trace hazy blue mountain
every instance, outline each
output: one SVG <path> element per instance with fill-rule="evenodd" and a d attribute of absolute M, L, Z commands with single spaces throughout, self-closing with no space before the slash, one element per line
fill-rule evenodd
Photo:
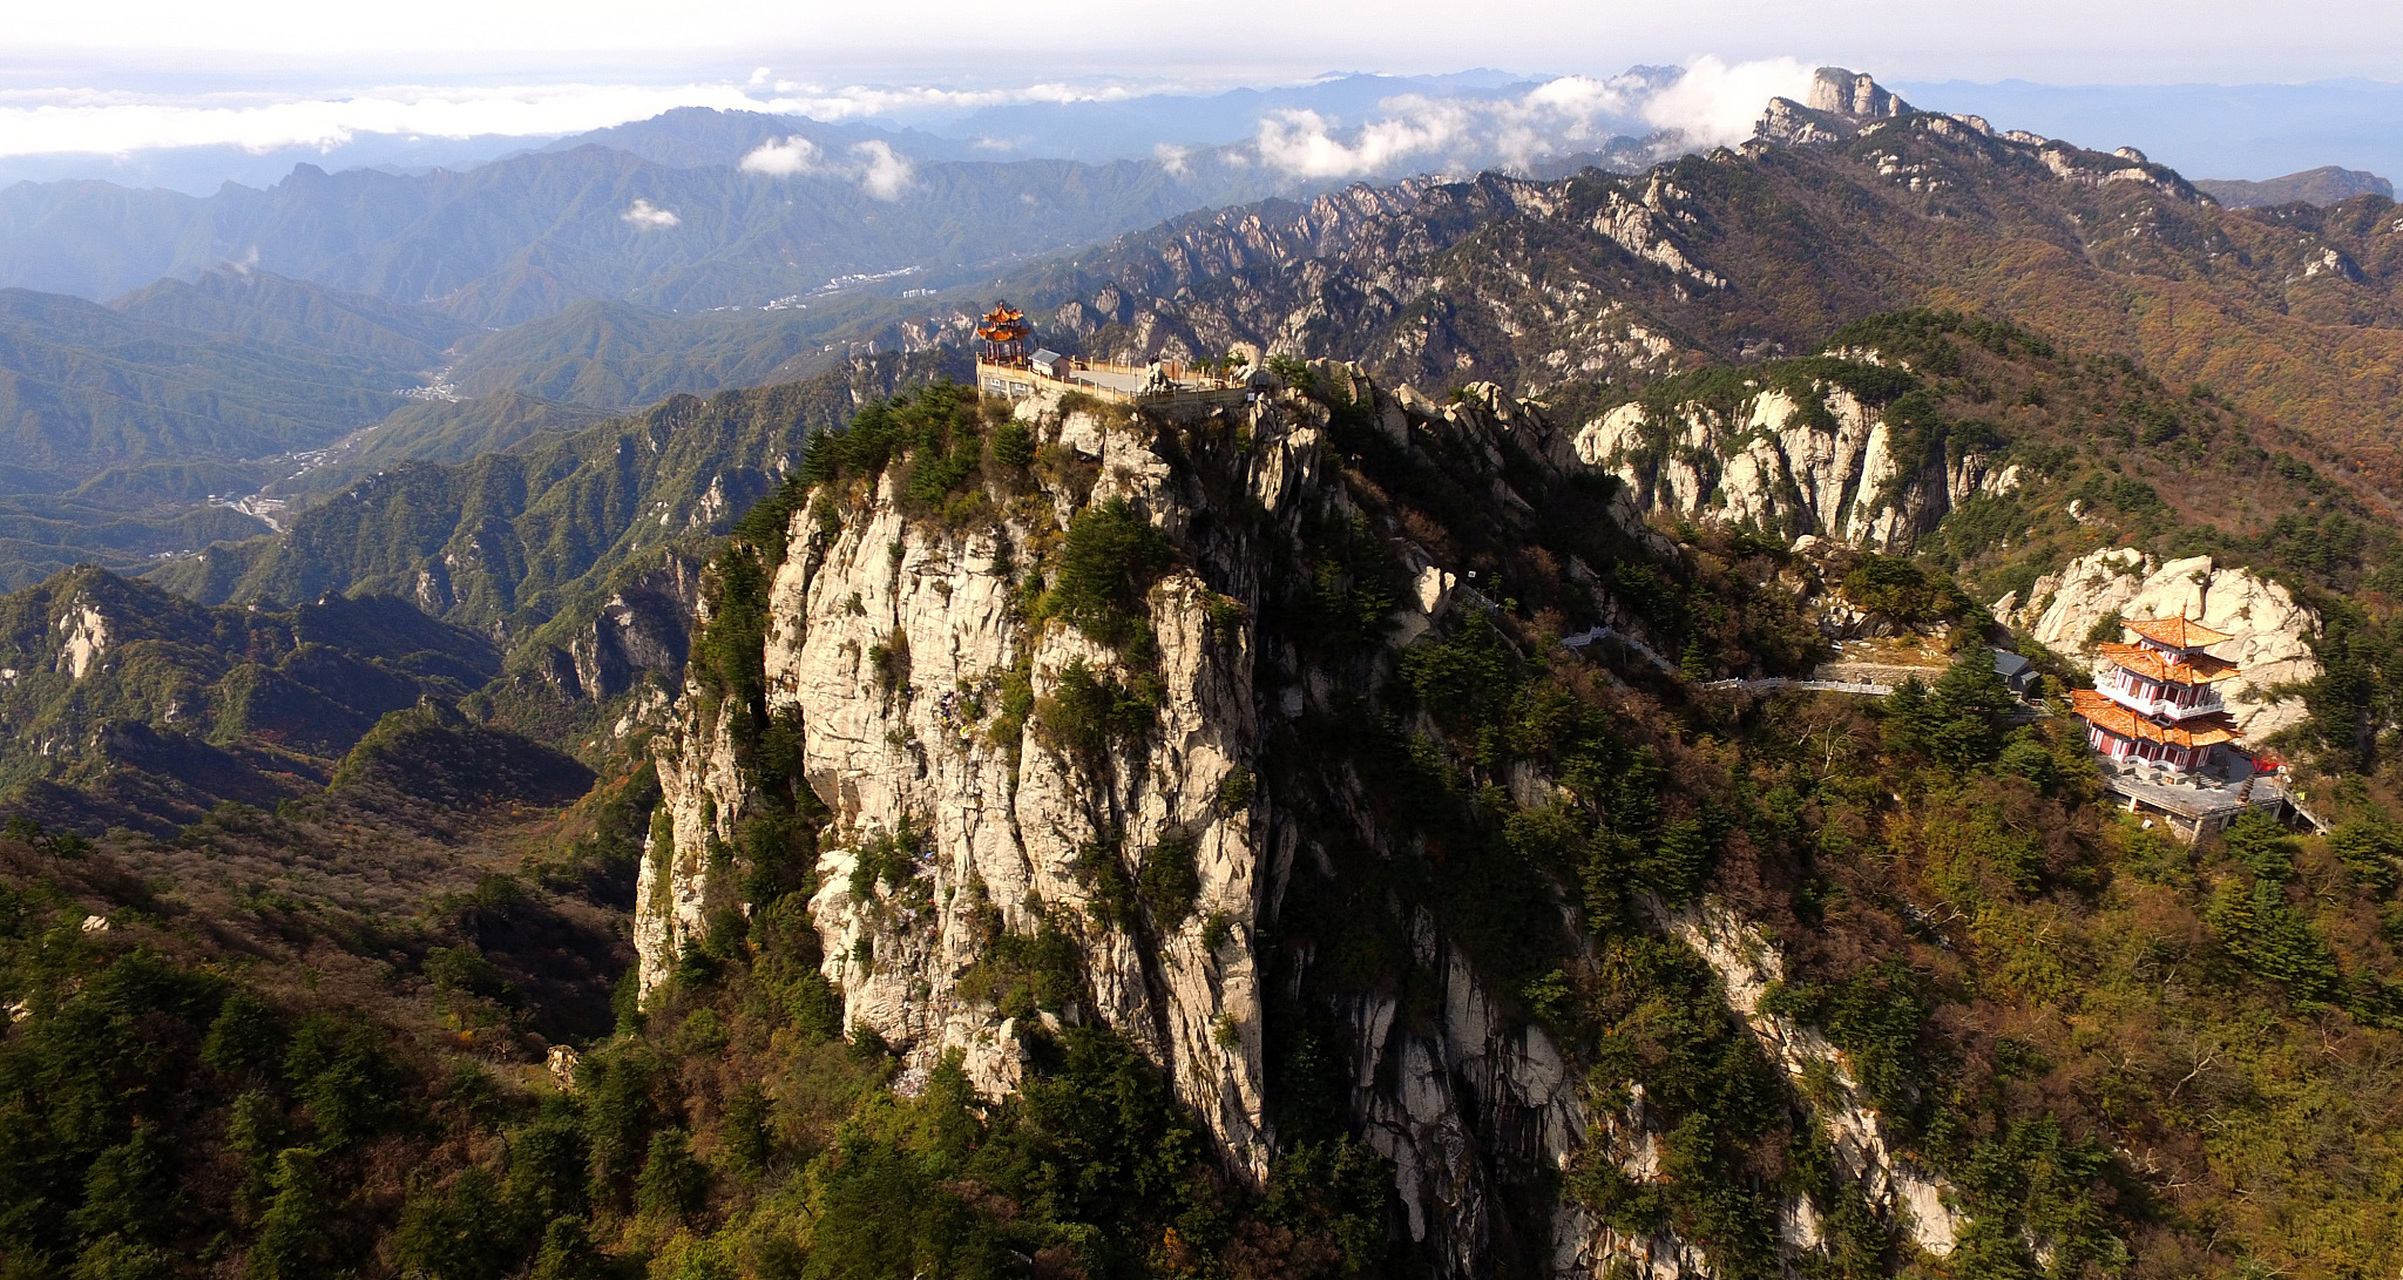
<path fill-rule="evenodd" d="M 2299 202 L 2325 207 L 2359 195 L 2375 195 L 2392 201 L 2396 192 L 2391 182 L 2376 174 L 2331 165 L 2261 181 L 2226 179 L 2196 179 L 2193 184 L 2223 205 L 2233 208 L 2256 208 Z"/>
<path fill-rule="evenodd" d="M 19 289 L 0 290 L 0 444 L 15 464 L 78 479 L 115 465 L 256 457 L 322 444 L 399 408 L 398 371 L 340 353 L 151 320 L 78 298 Z"/>
<path fill-rule="evenodd" d="M 2329 164 L 2386 173 L 2403 172 L 2403 135 L 2392 123 L 2403 116 L 2403 84 L 2353 79 L 2296 84 L 2046 85 L 2017 80 L 1986 84 L 1959 81 L 1893 84 L 1893 88 L 1922 109 L 1975 113 L 2008 126 L 2104 148 L 2130 145 L 2183 172 L 2260 179 Z"/>
<path fill-rule="evenodd" d="M 226 266 L 210 270 L 190 281 L 169 277 L 110 301 L 111 308 L 129 316 L 197 331 L 268 342 L 362 360 L 404 382 L 440 363 L 443 351 L 474 329 L 437 311 L 336 290 L 246 267 Z"/>
<path fill-rule="evenodd" d="M 688 107 L 673 109 L 650 118 L 570 136 L 533 149 L 559 153 L 590 144 L 624 152 L 666 167 L 687 168 L 735 165 L 760 146 L 798 136 L 828 150 L 839 151 L 868 142 L 883 142 L 904 155 L 918 160 L 996 159 L 990 148 L 920 129 L 893 129 L 872 124 L 824 122 L 793 115 Z M 1045 158 L 1080 158 L 1048 151 L 1037 154 Z M 1149 157 L 1148 148 L 1131 158 Z"/>
<path fill-rule="evenodd" d="M 93 179 L 133 189 L 157 189 L 204 198 L 230 183 L 261 189 L 280 181 L 296 164 L 307 163 L 330 169 L 375 168 L 398 173 L 424 172 L 437 167 L 462 169 L 541 145 L 548 137 L 490 134 L 459 138 L 381 133 L 355 133 L 346 141 L 328 147 L 309 144 L 254 150 L 234 145 L 160 147 L 122 154 L 56 153 L 0 157 L 0 186 Z"/>
<path fill-rule="evenodd" d="M 744 171 L 725 159 L 751 137 L 807 137 L 814 128 L 756 116 L 704 122 L 720 136 L 702 143 L 702 118 L 688 114 L 623 139 L 661 153 L 713 148 L 717 163 L 684 168 L 596 144 L 514 156 L 466 170 L 407 176 L 364 169 L 333 173 L 305 163 L 267 191 L 229 185 L 206 199 L 99 183 L 21 184 L 0 192 L 0 283 L 108 298 L 167 276 L 190 278 L 228 261 L 396 302 L 426 305 L 474 325 L 505 325 L 553 313 L 588 297 L 689 311 L 802 297 L 848 277 L 882 277 L 893 292 L 1100 239 L 1195 207 L 1261 195 L 1287 182 L 1252 166 L 1128 161 L 1093 166 L 1058 160 L 1001 162 L 925 159 L 898 149 L 858 153 L 831 132 L 799 170 L 779 175 Z"/>

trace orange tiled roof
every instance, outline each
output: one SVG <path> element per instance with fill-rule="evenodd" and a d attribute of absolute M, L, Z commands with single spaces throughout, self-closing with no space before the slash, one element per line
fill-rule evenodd
<path fill-rule="evenodd" d="M 2231 720 L 2223 713 L 2193 718 L 2177 726 L 2164 726 L 2132 712 L 2097 691 L 2072 690 L 2073 713 L 2105 730 L 2123 738 L 2148 740 L 2186 748 L 2206 746 L 2236 741 L 2238 737 Z"/>
<path fill-rule="evenodd" d="M 2180 649 L 2196 648 L 2233 639 L 2232 634 L 2219 632 L 2181 615 L 2173 618 L 2125 620 L 2123 625 L 2140 635 L 2161 644 Z"/>
<path fill-rule="evenodd" d="M 2204 684 L 2236 678 L 2240 673 L 2235 663 L 2203 653 L 2194 653 L 2184 661 L 2170 661 L 2158 652 L 2140 644 L 2108 642 L 2096 645 L 2096 651 L 2121 666 L 2157 682 L 2172 682 L 2189 685 Z"/>

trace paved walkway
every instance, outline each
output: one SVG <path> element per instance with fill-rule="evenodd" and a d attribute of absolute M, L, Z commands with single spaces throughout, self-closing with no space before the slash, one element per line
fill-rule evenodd
<path fill-rule="evenodd" d="M 1101 389 L 1131 396 L 1142 390 L 1143 374 L 1099 369 L 1078 369 L 1069 374 L 1070 381 L 1091 385 Z"/>

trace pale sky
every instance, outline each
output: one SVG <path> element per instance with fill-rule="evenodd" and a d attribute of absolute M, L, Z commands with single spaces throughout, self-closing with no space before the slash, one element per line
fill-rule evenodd
<path fill-rule="evenodd" d="M 1702 106 L 1745 129 L 1770 92 L 1796 92 L 1814 64 L 1846 65 L 1891 83 L 1960 80 L 2116 85 L 2291 82 L 2353 77 L 2403 82 L 2403 3 L 2268 4 L 2252 0 L 2122 3 L 2105 0 L 1816 0 L 1706 0 L 1637 4 L 1616 0 L 1198 0 L 974 2 L 963 0 L 442 0 L 330 5 L 321 0 L 84 0 L 15 2 L 0 43 L 0 156 L 125 155 L 197 147 L 332 149 L 360 135 L 437 138 L 558 136 L 640 119 L 678 105 L 793 112 L 830 120 L 1035 101 L 1295 83 L 1332 70 L 1435 74 L 1488 66 L 1531 77 L 1606 78 L 1639 63 L 1721 68 L 1719 100 Z"/>
<path fill-rule="evenodd" d="M 1964 78 L 2117 83 L 2283 81 L 2348 76 L 2403 80 L 2403 5 L 2368 2 L 1999 0 L 1898 3 L 1893 0 L 1698 0 L 1643 4 L 1612 0 L 1333 0 L 1297 5 L 1285 0 L 1042 0 L 1026 3 L 896 0 L 870 4 L 783 0 L 446 0 L 330 5 L 320 0 L 92 0 L 39 4 L 18 2 L 7 16 L 8 49 L 0 54 L 18 84 L 88 68 L 346 79 L 466 74 L 695 72 L 766 60 L 805 76 L 888 72 L 1005 81 L 1084 70 L 1219 78 L 1345 70 L 1443 71 L 1480 63 L 1536 72 L 1613 72 L 1637 61 L 1684 61 L 1707 53 L 1733 61 L 1782 56 L 1843 61 L 1894 79 Z"/>

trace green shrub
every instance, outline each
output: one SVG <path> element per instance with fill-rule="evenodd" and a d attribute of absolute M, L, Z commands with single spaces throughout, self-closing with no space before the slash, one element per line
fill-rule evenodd
<path fill-rule="evenodd" d="M 2255 879 L 2248 889 L 2241 877 L 2231 877 L 2218 885 L 2205 909 L 2204 918 L 2217 941 L 2236 959 L 2261 976 L 2279 982 L 2293 999 L 2305 1002 L 2329 1002 L 2338 998 L 2341 982 L 2335 956 L 2305 916 L 2289 902 L 2284 885 L 2273 878 Z"/>
<path fill-rule="evenodd" d="M 1219 814 L 1231 816 L 1248 810 L 1255 795 L 1255 780 L 1250 770 L 1239 765 L 1232 768 L 1222 779 L 1215 796 L 1215 804 Z"/>
<path fill-rule="evenodd" d="M 708 1169 L 693 1157 L 684 1131 L 670 1127 L 653 1135 L 638 1183 L 636 1205 L 639 1215 L 677 1223 L 699 1211 L 709 1188 Z"/>
<path fill-rule="evenodd" d="M 1154 846 L 1145 853 L 1137 872 L 1137 890 L 1155 927 L 1163 933 L 1175 932 L 1190 917 L 1200 892 L 1196 843 L 1190 837 L 1171 837 Z"/>
<path fill-rule="evenodd" d="M 2000 718 L 2020 708 L 2018 700 L 1994 669 L 1989 651 L 1980 645 L 1964 652 L 1929 691 L 1914 678 L 1907 679 L 1881 707 L 1890 742 L 1898 750 L 1922 754 L 1940 766 L 1963 771 L 1993 762 L 2002 752 L 2006 734 Z M 2033 768 L 2023 755 L 2021 764 Z"/>
<path fill-rule="evenodd" d="M 870 647 L 867 656 L 879 694 L 889 699 L 894 693 L 907 687 L 910 683 L 911 659 L 908 636 L 903 628 L 896 626 L 884 640 Z"/>
<path fill-rule="evenodd" d="M 754 1081 L 741 1087 L 727 1100 L 719 1129 L 719 1162 L 744 1185 L 754 1185 L 766 1171 L 772 1147 L 768 1126 L 771 1105 L 758 1084 Z"/>
<path fill-rule="evenodd" d="M 851 901 L 864 904 L 874 897 L 876 886 L 880 883 L 898 890 L 918 875 L 917 861 L 921 854 L 925 836 L 905 814 L 896 829 L 874 835 L 858 847 L 848 885 Z"/>
<path fill-rule="evenodd" d="M 247 1262 L 249 1280 L 314 1280 L 330 1273 L 335 1242 L 326 1228 L 337 1207 L 316 1153 L 306 1148 L 292 1148 L 280 1153 L 271 1182 L 275 1194 L 260 1222 Z"/>
<path fill-rule="evenodd" d="M 393 1057 L 388 1040 L 372 1023 L 321 1012 L 310 1015 L 296 1028 L 285 1061 L 285 1072 L 318 1131 L 321 1148 L 331 1150 L 377 1134 L 387 1123 L 403 1078 L 401 1064 Z"/>
<path fill-rule="evenodd" d="M 1949 576 L 1932 573 L 1903 558 L 1870 553 L 1841 580 L 1842 595 L 1858 609 L 1885 616 L 1908 626 L 1922 626 L 1961 616 L 1972 603 Z"/>
<path fill-rule="evenodd" d="M 1043 1011 L 1061 1012 L 1080 998 L 1081 957 L 1073 940 L 1046 914 L 1032 935 L 993 930 L 980 958 L 959 980 L 958 989 L 963 999 L 991 1003 L 1001 1017 L 1027 1021 Z"/>
<path fill-rule="evenodd" d="M 1124 927 L 1132 916 L 1138 898 L 1122 867 L 1118 833 L 1080 844 L 1070 870 L 1088 894 L 1088 905 L 1097 922 L 1108 927 Z"/>
<path fill-rule="evenodd" d="M 1791 980 L 1775 986 L 1762 1000 L 1762 1011 L 1791 1017 L 1823 1029 L 1844 1052 L 1871 1105 L 1894 1119 L 1912 1115 L 1934 1078 L 1934 1064 L 1924 1046 L 1934 1006 L 1922 977 L 1900 961 L 1889 958 L 1842 982 L 1823 985 Z"/>
<path fill-rule="evenodd" d="M 2403 872 L 2403 826 L 2382 818 L 2358 818 L 2339 825 L 2329 837 L 2330 849 L 2360 883 L 2380 894 L 2392 893 L 2398 886 L 2399 872 Z"/>
<path fill-rule="evenodd" d="M 1099 643 L 1121 649 L 1149 633 L 1146 598 L 1151 587 L 1172 561 L 1173 550 L 1167 537 L 1121 497 L 1085 507 L 1072 520 L 1046 600 L 1049 609 Z"/>
<path fill-rule="evenodd" d="M 1097 674 L 1081 659 L 1073 659 L 1063 668 L 1051 694 L 1036 699 L 1033 710 L 1034 736 L 1045 746 L 1060 753 L 1095 760 L 1105 757 L 1116 744 L 1141 736 L 1151 728 L 1156 712 L 1156 695 L 1139 683 L 1135 688 Z"/>
<path fill-rule="evenodd" d="M 487 1280 L 498 1280 L 509 1272 L 508 1261 L 518 1251 L 516 1225 L 491 1176 L 479 1167 L 464 1169 L 448 1188 L 419 1187 L 410 1197 L 393 1240 L 394 1259 L 401 1275 Z"/>
<path fill-rule="evenodd" d="M 237 989 L 228 995 L 201 1046 L 201 1062 L 210 1069 L 228 1077 L 254 1076 L 272 1066 L 283 1054 L 284 1032 L 273 1010 L 246 989 Z"/>
<path fill-rule="evenodd" d="M 1004 467 L 1023 468 L 1033 463 L 1036 452 L 1036 437 L 1027 423 L 1013 418 L 1001 424 L 992 435 L 991 448 L 995 461 Z"/>
<path fill-rule="evenodd" d="M 2222 838 L 2225 851 L 2252 872 L 2260 880 L 2283 883 L 2294 878 L 2296 858 L 2301 851 L 2301 843 L 2274 819 L 2257 810 L 2248 810 L 2226 829 Z"/>

